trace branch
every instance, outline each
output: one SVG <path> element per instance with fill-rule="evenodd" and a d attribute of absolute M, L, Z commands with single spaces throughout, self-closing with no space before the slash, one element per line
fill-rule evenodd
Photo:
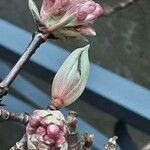
<path fill-rule="evenodd" d="M 91 149 L 93 142 L 94 135 L 91 135 L 87 133 L 84 133 L 81 137 L 80 142 L 81 140 L 80 144 L 81 142 L 82 148 L 84 150 L 91 150 Z"/>
<path fill-rule="evenodd" d="M 131 5 L 132 4 L 136 3 L 138 0 L 126 0 L 122 2 L 120 2 L 116 5 L 112 7 L 108 6 L 107 5 L 104 9 L 104 13 L 103 16 L 108 16 L 116 12 L 117 11 L 119 11 Z"/>
<path fill-rule="evenodd" d="M 9 111 L 2 109 L 0 109 L 0 118 L 1 120 L 10 121 L 14 121 L 19 122 L 25 125 L 28 123 L 30 116 L 26 114 L 22 113 L 20 114 L 10 113 Z"/>
<path fill-rule="evenodd" d="M 108 143 L 106 144 L 104 148 L 106 149 L 104 150 L 117 150 L 117 145 L 116 140 L 119 138 L 117 136 L 113 136 L 113 137 L 109 139 Z"/>
<path fill-rule="evenodd" d="M 77 119 L 78 114 L 76 112 L 72 111 L 70 111 L 68 116 L 66 120 L 66 124 L 68 128 L 69 133 L 67 141 L 68 141 L 68 145 L 69 149 L 74 149 L 79 145 L 78 142 L 78 132 L 76 131 Z"/>
<path fill-rule="evenodd" d="M 7 94 L 9 87 L 11 84 L 15 79 L 22 69 L 25 64 L 27 63 L 30 58 L 41 44 L 46 41 L 44 40 L 47 38 L 46 35 L 45 35 L 41 33 L 37 33 L 33 36 L 32 40 L 27 48 L 23 54 L 15 65 L 9 73 L 0 84 L 0 103 L 2 100 L 3 96 Z"/>
<path fill-rule="evenodd" d="M 66 124 L 68 128 L 69 134 L 67 139 L 68 143 L 68 149 L 71 150 L 90 150 L 93 143 L 93 135 L 91 135 L 87 133 L 85 133 L 79 137 L 78 134 L 76 127 L 77 125 L 77 118 L 78 114 L 74 111 L 70 111 L 68 116 L 66 120 Z"/>

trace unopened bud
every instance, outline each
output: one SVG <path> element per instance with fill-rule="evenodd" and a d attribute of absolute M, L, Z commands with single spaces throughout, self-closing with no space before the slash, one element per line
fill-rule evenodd
<path fill-rule="evenodd" d="M 67 137 L 67 127 L 65 124 L 65 120 L 63 114 L 59 111 L 41 110 L 35 110 L 28 123 L 26 128 L 27 140 L 27 146 L 29 150 L 50 150 L 54 149 L 67 150 L 67 148 L 68 144 L 66 139 Z"/>
<path fill-rule="evenodd" d="M 86 83 L 88 78 L 89 72 L 89 62 L 88 53 L 89 45 L 86 46 L 82 48 L 79 48 L 72 52 L 68 58 L 65 61 L 61 67 L 58 71 L 54 78 L 52 86 L 52 100 L 53 106 L 54 106 L 59 109 L 65 106 L 69 105 L 79 98 L 80 94 L 81 95 L 85 88 Z"/>
<path fill-rule="evenodd" d="M 82 36 L 91 36 L 95 35 L 95 33 L 88 30 L 87 31 L 88 28 L 90 29 L 91 29 L 90 25 L 94 23 L 98 17 L 102 15 L 103 13 L 103 8 L 97 3 L 96 3 L 92 0 L 43 0 L 42 6 L 40 12 L 39 14 L 39 12 L 36 5 L 33 0 L 29 0 L 29 7 L 35 20 L 39 20 L 37 21 L 42 25 L 44 25 L 44 29 L 43 27 L 40 29 L 47 33 L 51 33 L 60 38 L 63 36 L 66 38 L 71 37 L 78 38 Z M 86 30 L 81 29 L 83 30 L 81 32 L 77 29 L 82 26 L 82 28 L 86 28 Z M 75 34 L 73 34 L 71 32 L 67 32 L 67 30 L 70 31 L 75 32 L 79 32 Z M 67 33 L 71 33 L 72 34 L 69 34 Z"/>

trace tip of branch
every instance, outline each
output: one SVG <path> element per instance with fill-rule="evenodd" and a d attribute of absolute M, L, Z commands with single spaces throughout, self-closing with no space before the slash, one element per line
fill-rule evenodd
<path fill-rule="evenodd" d="M 7 105 L 1 103 L 2 99 L 0 99 L 0 106 L 3 107 Z"/>

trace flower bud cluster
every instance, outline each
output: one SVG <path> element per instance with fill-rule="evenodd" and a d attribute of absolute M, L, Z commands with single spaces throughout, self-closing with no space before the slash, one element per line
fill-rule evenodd
<path fill-rule="evenodd" d="M 39 14 L 37 11 L 36 6 L 33 1 L 34 0 L 29 0 L 29 5 L 32 12 L 38 16 L 40 21 L 47 27 L 47 32 L 51 32 L 59 37 L 64 37 L 66 38 L 71 37 L 78 38 L 82 38 L 85 36 L 95 36 L 96 34 L 95 30 L 89 26 L 94 23 L 99 16 L 103 15 L 103 8 L 97 3 L 96 3 L 92 0 L 43 0 L 42 6 Z"/>
<path fill-rule="evenodd" d="M 67 130 L 66 126 L 64 122 L 65 121 L 64 117 L 60 111 L 41 110 L 37 110 L 33 112 L 33 114 L 30 119 L 28 124 L 27 125 L 26 129 L 27 139 L 28 139 L 27 142 L 28 149 L 45 150 L 53 150 L 57 148 L 63 149 L 65 147 L 67 150 L 67 143 L 66 138 L 67 134 Z"/>

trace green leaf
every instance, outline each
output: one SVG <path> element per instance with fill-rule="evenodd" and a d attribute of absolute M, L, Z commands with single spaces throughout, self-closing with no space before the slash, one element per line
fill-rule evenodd
<path fill-rule="evenodd" d="M 83 40 L 88 42 L 88 39 L 79 32 L 74 30 L 75 29 L 62 28 L 62 29 L 58 31 L 62 37 L 70 39 L 68 38 L 74 38 L 79 40 Z"/>
<path fill-rule="evenodd" d="M 33 0 L 28 0 L 28 2 L 29 8 L 32 14 L 34 19 L 37 20 L 39 20 L 40 16 L 37 6 Z"/>

